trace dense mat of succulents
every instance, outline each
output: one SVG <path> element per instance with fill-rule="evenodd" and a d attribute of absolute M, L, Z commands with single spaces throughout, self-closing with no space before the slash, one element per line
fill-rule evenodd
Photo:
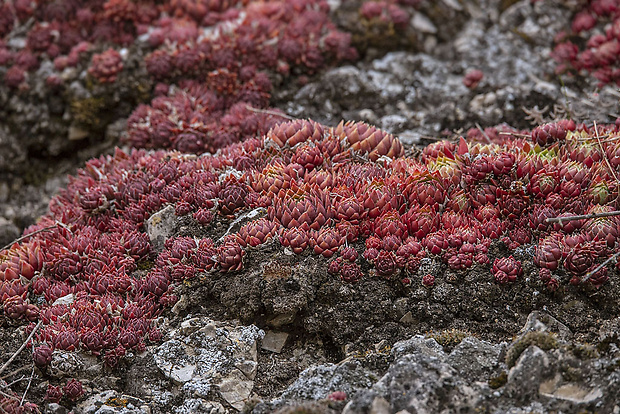
<path fill-rule="evenodd" d="M 620 51 L 620 2 L 616 0 L 592 0 L 594 1 L 580 2 L 581 6 L 574 16 L 570 29 L 556 35 L 556 46 L 551 56 L 559 63 L 555 71 L 560 74 L 567 73 L 573 74 L 588 73 L 597 79 L 601 85 L 620 82 L 620 67 L 618 67 L 618 55 Z"/>
<path fill-rule="evenodd" d="M 329 17 L 327 3 L 318 1 L 296 1 L 164 2 L 115 0 L 109 1 L 75 2 L 71 1 L 39 2 L 4 1 L 0 6 L 0 113 L 7 129 L 4 133 L 27 137 L 17 152 L 21 156 L 46 160 L 103 139 L 108 125 L 129 115 L 139 103 L 150 102 L 148 107 L 139 107 L 132 117 L 126 141 L 136 146 L 177 148 L 181 150 L 212 151 L 212 146 L 200 146 L 205 139 L 219 146 L 267 132 L 271 124 L 251 119 L 239 125 L 245 108 L 269 108 L 273 82 L 310 75 L 329 65 L 358 58 L 357 51 L 351 46 L 350 35 L 338 30 Z M 152 121 L 161 131 L 159 138 L 145 142 L 141 129 L 149 126 Z M 226 116 L 232 125 L 224 131 L 216 131 L 216 121 Z M 0 172 L 20 170 L 19 164 L 3 162 Z M 178 122 L 190 125 L 192 129 L 184 127 L 184 136 L 177 138 Z M 197 104 L 186 102 L 179 108 L 181 94 Z M 45 142 L 53 139 L 54 145 L 45 146 Z"/>
<path fill-rule="evenodd" d="M 126 105 L 118 107 L 119 102 L 130 102 L 134 105 L 155 98 L 149 105 L 138 107 L 130 119 L 127 142 L 136 147 L 174 148 L 183 151 L 199 152 L 210 151 L 241 139 L 266 133 L 272 125 L 255 116 L 239 125 L 248 108 L 269 108 L 273 82 L 293 77 L 303 83 L 311 75 L 329 65 L 357 59 L 358 53 L 351 43 L 351 34 L 339 30 L 330 18 L 326 1 L 304 0 L 290 2 L 277 0 L 261 1 L 188 2 L 184 1 L 157 2 L 150 0 L 135 2 L 124 0 L 94 1 L 83 3 L 68 1 L 3 1 L 0 7 L 0 82 L 8 96 L 15 95 L 32 105 L 41 100 L 50 100 L 55 109 L 44 115 L 60 125 L 68 121 L 73 127 L 74 139 L 83 138 L 82 129 L 98 136 L 115 118 L 128 116 Z M 359 1 L 357 14 L 363 23 L 385 27 L 401 27 L 408 22 L 412 11 L 421 1 Z M 153 136 L 143 133 L 152 125 L 159 133 Z M 56 133 L 64 133 L 68 125 L 49 129 Z M 32 142 L 30 152 L 46 151 Z M 51 127 L 32 125 L 37 133 Z M 216 122 L 223 117 L 230 122 L 223 127 Z M 26 125 L 13 125 L 12 129 L 25 129 Z M 7 117 L 16 110 L 12 105 Z M 62 146 L 71 148 L 70 141 Z"/>
<path fill-rule="evenodd" d="M 82 58 L 90 58 L 88 73 L 96 82 L 113 84 L 123 69 L 123 57 L 118 49 L 132 45 L 137 39 L 145 41 L 155 50 L 145 59 L 148 72 L 157 80 L 212 77 L 219 79 L 213 83 L 225 87 L 243 66 L 278 68 L 283 74 L 299 66 L 310 70 L 319 68 L 331 57 L 346 58 L 355 57 L 355 51 L 350 48 L 348 37 L 338 31 L 328 18 L 326 3 L 306 1 L 288 2 L 275 1 L 257 2 L 242 1 L 193 3 L 188 2 L 111 1 L 95 1 L 84 4 L 69 2 L 33 2 L 9 1 L 2 4 L 2 21 L 0 27 L 2 66 L 8 67 L 3 79 L 6 85 L 15 88 L 27 88 L 27 74 L 38 68 L 42 62 L 52 60 L 56 70 L 48 84 L 58 83 L 64 69 L 76 66 Z M 111 48 L 96 54 L 89 53 L 93 45 L 110 44 Z M 25 45 L 15 41 L 14 29 L 27 34 Z"/>
<path fill-rule="evenodd" d="M 524 278 L 537 278 L 550 295 L 559 289 L 606 289 L 608 278 L 617 275 L 615 265 L 598 265 L 617 251 L 618 221 L 611 215 L 548 224 L 548 218 L 611 212 L 616 209 L 620 152 L 616 125 L 576 125 L 572 120 L 543 125 L 527 133 L 504 128 L 470 131 L 468 140 L 438 142 L 425 148 L 420 157 L 406 156 L 400 141 L 388 133 L 362 123 L 344 123 L 332 129 L 311 121 L 298 120 L 277 125 L 264 136 L 226 147 L 214 155 L 190 156 L 175 152 L 117 151 L 114 155 L 91 160 L 50 204 L 50 213 L 25 232 L 26 239 L 1 252 L 0 293 L 5 316 L 30 322 L 27 332 L 42 324 L 34 336 L 33 360 L 42 369 L 50 362 L 52 350 L 81 350 L 100 357 L 111 368 L 128 352 L 143 350 L 147 343 L 161 340 L 161 333 L 151 322 L 176 302 L 175 285 L 214 273 L 243 272 L 245 254 L 272 240 L 290 253 L 323 256 L 324 270 L 345 283 L 364 283 L 367 278 L 381 278 L 399 286 L 423 285 L 431 289 L 440 274 L 420 274 L 419 269 L 424 257 L 439 258 L 454 272 L 478 266 L 488 269 L 487 278 L 500 286 L 524 283 Z M 190 217 L 206 236 L 170 238 L 161 252 L 154 251 L 145 229 L 145 220 L 169 204 L 178 216 Z M 490 261 L 488 250 L 495 243 L 503 243 L 510 252 L 524 245 L 536 244 L 533 259 L 539 270 L 524 276 L 521 262 L 509 254 Z M 229 222 L 253 210 L 264 214 L 217 239 L 207 236 L 214 221 Z M 49 401 L 60 399 L 59 388 L 50 388 Z"/>
<path fill-rule="evenodd" d="M 154 321 L 178 301 L 176 288 L 208 279 L 242 275 L 249 256 L 266 248 L 295 257 L 312 257 L 336 284 L 356 287 L 380 279 L 405 297 L 418 287 L 430 291 L 447 276 L 428 270 L 424 263 L 439 262 L 453 274 L 463 275 L 469 268 L 503 291 L 534 281 L 544 295 L 557 298 L 563 291 L 593 295 L 613 289 L 618 270 L 614 261 L 603 263 L 618 251 L 617 203 L 620 150 L 617 125 L 584 125 L 565 120 L 523 132 L 504 127 L 469 131 L 466 137 L 429 145 L 419 156 L 407 155 L 396 137 L 366 124 L 349 122 L 330 128 L 311 121 L 282 122 L 285 114 L 269 108 L 274 84 L 294 75 L 301 83 L 325 66 L 358 58 L 352 44 L 372 43 L 376 36 L 360 39 L 338 30 L 328 17 L 327 3 L 307 0 L 294 1 L 166 2 L 110 0 L 104 3 L 4 1 L 0 7 L 0 78 L 16 97 L 29 92 L 42 72 L 50 95 L 63 96 L 70 82 L 80 79 L 95 90 L 115 90 L 129 70 L 129 56 L 137 45 L 146 56 L 137 64 L 149 75 L 148 92 L 140 99 L 151 103 L 138 106 L 130 116 L 124 143 L 134 147 L 166 151 L 116 151 L 115 155 L 91 160 L 51 202 L 49 213 L 26 231 L 24 239 L 0 252 L 0 303 L 6 318 L 34 333 L 32 360 L 45 372 L 55 350 L 89 352 L 113 370 L 127 353 L 138 353 L 163 338 Z M 614 1 L 592 1 L 574 19 L 571 38 L 559 37 L 554 56 L 560 63 L 559 72 L 591 71 L 602 84 L 617 81 L 615 22 L 618 8 Z M 366 34 L 379 30 L 399 38 L 421 0 L 363 1 L 357 13 Z M 172 206 L 177 216 L 193 224 L 194 233 L 167 239 L 162 251 L 155 250 L 146 230 L 147 219 L 167 206 Z M 50 402 L 78 400 L 84 392 L 81 382 L 71 378 L 49 386 L 46 398 Z M 35 405 L 20 405 L 20 396 L 9 393 L 0 395 L 0 408 L 6 411 L 37 411 Z M 95 123 L 102 104 L 88 100 L 80 120 Z M 472 90 L 484 78 L 481 71 L 469 70 L 462 81 Z M 603 34 L 596 32 L 602 24 L 611 22 Z M 593 35 L 580 53 L 585 34 Z"/>
<path fill-rule="evenodd" d="M 327 66 L 356 59 L 358 54 L 351 44 L 364 48 L 375 39 L 387 37 L 389 45 L 408 36 L 407 25 L 416 10 L 422 8 L 432 17 L 432 7 L 420 0 L 352 1 L 357 28 L 346 27 L 351 33 L 340 31 L 330 19 L 325 1 L 295 1 L 168 2 L 112 0 L 85 3 L 5 1 L 1 6 L 0 33 L 0 76 L 3 87 L 33 105 L 36 99 L 50 100 L 56 112 L 49 113 L 49 124 L 62 123 L 61 117 L 71 121 L 73 139 L 83 138 L 89 131 L 99 137 L 107 125 L 118 117 L 127 115 L 127 108 L 117 109 L 119 101 L 142 102 L 158 97 L 148 105 L 140 106 L 131 117 L 126 142 L 136 147 L 171 148 L 192 152 L 211 151 L 229 143 L 267 132 L 277 115 L 268 122 L 256 114 L 241 125 L 241 118 L 252 108 L 268 108 L 274 83 L 293 76 L 302 84 L 313 74 Z M 555 56 L 561 63 L 560 72 L 568 65 L 575 70 L 602 68 L 609 83 L 613 70 L 613 50 L 601 53 L 586 49 L 582 54 L 607 55 L 589 60 L 597 62 L 594 66 L 575 63 L 577 46 L 565 41 L 558 45 Z M 613 20 L 618 6 L 612 1 L 588 2 L 585 10 L 576 15 L 575 21 Z M 482 73 L 474 71 L 466 75 L 465 84 L 473 87 L 480 81 Z M 576 35 L 593 27 L 595 23 L 575 24 L 573 28 Z M 39 143 L 32 142 L 30 152 L 47 152 Z M 152 124 L 158 133 L 151 137 L 143 132 Z M 230 125 L 223 129 L 215 121 L 224 117 Z M 614 42 L 612 31 L 608 30 L 605 46 Z M 365 40 L 356 39 L 358 28 L 369 37 Z M 25 125 L 12 125 L 29 136 Z M 35 128 L 38 133 L 49 127 L 41 124 Z M 50 130 L 66 133 L 65 127 Z M 83 83 L 84 88 L 77 88 L 73 82 Z M 121 94 L 112 96 L 114 90 L 123 90 Z M 62 147 L 73 148 L 67 140 Z M 43 77 L 45 85 L 42 90 L 39 84 Z"/>

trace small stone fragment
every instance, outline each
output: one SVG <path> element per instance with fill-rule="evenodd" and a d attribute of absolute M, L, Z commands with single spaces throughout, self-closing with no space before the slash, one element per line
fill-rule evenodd
<path fill-rule="evenodd" d="M 370 414 L 389 414 L 390 412 L 390 405 L 388 401 L 384 398 L 382 397 L 376 397 L 373 401 L 370 408 Z"/>
<path fill-rule="evenodd" d="M 174 206 L 169 205 L 154 214 L 146 221 L 147 233 L 151 241 L 154 250 L 159 252 L 163 249 L 165 241 L 173 235 L 177 229 L 178 223 L 178 217 L 176 216 Z"/>
<path fill-rule="evenodd" d="M 405 324 L 409 324 L 413 323 L 414 319 L 411 312 L 409 311 L 398 321 L 401 323 Z"/>
<path fill-rule="evenodd" d="M 263 339 L 261 348 L 268 351 L 276 353 L 280 353 L 284 346 L 289 336 L 289 333 L 282 332 L 268 331 Z"/>

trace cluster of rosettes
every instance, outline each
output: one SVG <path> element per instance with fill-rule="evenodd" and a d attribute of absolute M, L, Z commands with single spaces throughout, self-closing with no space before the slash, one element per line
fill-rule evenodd
<path fill-rule="evenodd" d="M 57 70 L 62 70 L 68 66 L 76 66 L 79 62 L 80 56 L 90 44 L 111 43 L 119 45 L 131 45 L 138 35 L 147 33 L 152 25 L 157 25 L 157 20 L 164 9 L 153 1 L 147 0 L 137 3 L 127 0 L 88 1 L 84 2 L 60 1 L 48 2 L 44 1 L 34 2 L 19 0 L 9 0 L 0 5 L 0 65 L 8 68 L 4 78 L 4 83 L 11 88 L 25 85 L 26 73 L 36 70 L 44 60 L 53 61 Z M 9 42 L 14 36 L 21 35 L 24 31 L 27 35 L 25 45 L 20 42 Z"/>
<path fill-rule="evenodd" d="M 203 79 L 215 71 L 225 70 L 237 74 L 242 67 L 250 67 L 275 70 L 285 75 L 292 72 L 313 73 L 330 61 L 356 59 L 357 53 L 350 45 L 350 36 L 338 30 L 328 17 L 329 7 L 325 1 L 309 0 L 286 1 L 270 0 L 271 1 L 250 2 L 241 8 L 231 8 L 218 17 L 227 25 L 220 25 L 214 33 L 203 33 L 195 23 L 174 18 L 166 21 L 167 27 L 149 32 L 149 42 L 159 49 L 146 57 L 147 69 L 157 79 L 167 80 L 180 79 Z"/>
<path fill-rule="evenodd" d="M 287 146 L 288 158 L 295 156 L 303 165 L 297 163 L 295 176 L 300 187 L 305 173 L 319 168 L 319 163 L 339 155 L 346 158 L 355 156 L 378 158 L 389 155 L 403 155 L 401 143 L 390 135 L 363 124 L 347 124 L 331 130 L 309 121 L 300 121 L 274 128 L 264 139 L 253 139 L 222 149 L 218 155 L 189 158 L 179 153 L 157 152 L 153 154 L 136 151 L 129 155 L 119 151 L 112 157 L 91 160 L 66 189 L 50 203 L 50 214 L 25 232 L 32 235 L 23 244 L 16 244 L 1 254 L 0 272 L 0 291 L 5 316 L 30 321 L 40 320 L 44 324 L 36 333 L 35 359 L 41 367 L 49 363 L 53 350 L 83 350 L 102 357 L 108 366 L 114 366 L 127 351 L 140 352 L 148 341 L 158 341 L 162 335 L 151 323 L 165 308 L 177 301 L 172 291 L 175 283 L 194 277 L 200 272 L 219 271 L 228 272 L 241 270 L 246 249 L 279 237 L 285 229 L 286 218 L 294 206 L 289 203 L 280 205 L 274 212 L 283 222 L 265 218 L 245 224 L 239 231 L 214 242 L 210 239 L 174 238 L 166 241 L 164 250 L 156 255 L 144 230 L 144 220 L 167 205 L 172 205 L 178 215 L 191 215 L 200 224 L 208 228 L 216 215 L 226 221 L 248 208 L 269 207 L 275 187 L 259 189 L 253 179 L 290 160 L 282 157 L 277 141 Z M 315 226 L 317 234 L 306 234 L 309 243 L 317 249 L 332 249 L 325 230 Z M 294 210 L 295 219 L 311 226 L 310 218 Z M 154 264 L 147 273 L 137 269 L 141 262 Z M 276 190 L 290 189 L 294 184 L 290 181 Z M 299 143 L 296 151 L 288 148 L 296 139 Z M 318 189 L 326 203 L 328 199 L 323 189 Z M 318 155 L 307 148 L 321 148 Z M 332 220 L 330 207 L 325 219 Z M 316 176 L 312 185 L 318 188 L 319 184 Z M 302 250 L 308 245 L 301 243 Z"/>
<path fill-rule="evenodd" d="M 29 402 L 22 401 L 22 396 L 12 391 L 5 381 L 0 380 L 0 385 L 3 389 L 3 391 L 0 395 L 0 410 L 5 413 L 26 414 L 39 414 L 41 411 L 37 405 Z"/>
<path fill-rule="evenodd" d="M 266 72 L 297 75 L 313 73 L 329 63 L 355 59 L 358 53 L 351 46 L 350 36 L 340 31 L 329 21 L 327 4 L 322 1 L 300 0 L 295 2 L 273 1 L 251 2 L 241 9 L 231 8 L 220 17 L 230 23 L 225 28 L 221 25 L 213 34 L 206 35 L 194 25 L 175 19 L 169 20 L 167 29 L 150 31 L 149 38 L 151 44 L 158 49 L 147 56 L 145 62 L 147 71 L 160 82 L 155 91 L 167 96 L 156 98 L 149 106 L 141 106 L 134 111 L 129 121 L 128 142 L 135 147 L 160 148 L 174 148 L 184 152 L 211 152 L 241 139 L 266 133 L 276 122 L 285 119 L 264 114 L 278 111 L 268 110 L 262 114 L 250 113 L 248 107 L 255 109 L 268 109 L 272 86 Z M 177 83 L 183 92 L 175 90 L 171 93 L 167 83 Z M 149 133 L 154 129 L 158 132 L 153 135 Z"/>
<path fill-rule="evenodd" d="M 118 53 L 118 48 L 134 45 L 154 51 L 145 59 L 146 68 L 154 79 L 172 83 L 185 79 L 215 78 L 213 82 L 224 89 L 233 87 L 243 68 L 277 71 L 285 75 L 315 72 L 331 62 L 356 59 L 358 53 L 350 46 L 350 35 L 339 31 L 329 19 L 327 2 L 320 0 L 223 1 L 141 1 L 137 3 L 131 0 L 30 2 L 19 0 L 7 0 L 0 7 L 0 67 L 5 67 L 4 82 L 8 87 L 27 87 L 27 73 L 38 69 L 42 62 L 51 61 L 58 72 L 78 65 L 84 53 L 103 44 L 114 47 L 92 57 L 88 73 L 103 83 L 112 83 L 124 65 Z M 10 41 L 19 33 L 27 32 L 26 43 Z M 61 77 L 59 73 L 53 73 L 49 82 L 56 84 Z"/>
<path fill-rule="evenodd" d="M 493 274 L 497 283 L 504 284 L 510 282 L 515 282 L 519 276 L 521 276 L 523 272 L 522 270 L 521 263 L 515 259 L 511 256 L 507 257 L 498 258 L 494 261 L 492 269 Z"/>
<path fill-rule="evenodd" d="M 170 291 L 160 291 L 161 285 L 152 275 L 139 280 L 130 275 L 138 269 L 136 264 L 150 256 L 150 242 L 147 235 L 138 231 L 138 226 L 129 220 L 115 218 L 111 223 L 95 222 L 79 224 L 74 229 L 70 225 L 51 228 L 38 239 L 45 254 L 46 268 L 31 279 L 28 290 L 30 300 L 37 303 L 39 309 L 38 318 L 45 324 L 34 336 L 42 344 L 35 349 L 35 361 L 50 361 L 53 349 L 71 351 L 80 349 L 102 356 L 109 366 L 115 366 L 119 358 L 129 350 L 139 352 L 145 348 L 145 340 L 159 340 L 160 332 L 151 325 L 151 320 L 160 314 L 162 305 L 174 303 L 175 299 Z M 84 211 L 96 212 L 106 204 L 106 194 L 86 194 L 79 204 Z M 114 223 L 120 226 L 116 231 L 108 227 Z M 78 228 L 79 236 L 75 235 L 74 230 Z"/>
<path fill-rule="evenodd" d="M 68 380 L 66 384 L 62 387 L 49 384 L 46 393 L 45 398 L 48 402 L 53 403 L 60 403 L 63 397 L 71 401 L 75 401 L 79 399 L 84 393 L 83 387 L 80 381 L 72 378 Z"/>
<path fill-rule="evenodd" d="M 38 316 L 38 308 L 30 303 L 27 298 L 28 294 L 27 284 L 34 278 L 36 272 L 38 272 L 42 269 L 45 258 L 42 250 L 39 244 L 35 242 L 21 245 L 15 245 L 5 254 L 1 255 L 0 270 L 0 300 L 3 305 L 4 314 L 15 319 L 24 318 L 31 321 L 37 320 Z"/>
<path fill-rule="evenodd" d="M 613 253 L 617 243 L 618 233 L 618 220 L 614 217 L 605 216 L 586 219 L 570 220 L 553 224 L 552 232 L 541 239 L 537 246 L 534 261 L 540 268 L 540 277 L 548 286 L 552 290 L 556 290 L 560 282 L 552 277 L 552 272 L 562 267 L 569 276 L 571 285 L 579 285 L 584 283 L 586 276 L 588 283 L 596 287 L 603 285 L 608 279 L 608 268 L 599 266 L 601 258 L 607 258 Z M 596 204 L 586 210 L 587 214 L 594 215 L 615 211 L 615 207 Z"/>
<path fill-rule="evenodd" d="M 408 25 L 410 17 L 409 13 L 399 6 L 399 3 L 412 6 L 416 6 L 422 1 L 405 1 L 407 2 L 393 1 L 364 1 L 359 10 L 360 17 L 365 20 L 371 22 L 375 21 L 385 24 L 389 24 L 402 29 Z"/>
<path fill-rule="evenodd" d="M 620 85 L 620 67 L 618 63 L 618 57 L 620 53 L 620 1 L 614 0 L 593 0 L 595 1 L 584 2 L 582 8 L 573 18 L 570 32 L 561 32 L 556 37 L 556 45 L 552 54 L 553 58 L 558 62 L 556 73 L 570 72 L 575 73 L 585 72 L 590 73 L 602 84 L 607 84 L 613 82 Z"/>
<path fill-rule="evenodd" d="M 111 367 L 127 352 L 143 350 L 147 341 L 158 341 L 162 335 L 151 322 L 167 307 L 175 304 L 174 285 L 210 272 L 235 272 L 243 269 L 244 257 L 265 243 L 276 243 L 296 254 L 314 254 L 330 259 L 327 269 L 349 283 L 360 282 L 368 272 L 387 280 L 432 287 L 440 275 L 418 275 L 424 258 L 442 259 L 452 271 L 462 271 L 475 265 L 490 268 L 489 279 L 501 284 L 517 283 L 522 274 L 521 263 L 512 257 L 498 258 L 490 265 L 490 245 L 501 242 L 510 250 L 539 240 L 534 256 L 543 282 L 552 290 L 570 283 L 599 287 L 607 280 L 608 268 L 594 268 L 617 250 L 618 221 L 605 213 L 617 208 L 617 176 L 620 168 L 620 133 L 615 126 L 589 127 L 565 121 L 538 127 L 527 136 L 505 128 L 484 131 L 491 144 L 461 139 L 459 143 L 444 141 L 427 146 L 419 159 L 407 157 L 398 138 L 363 123 L 342 123 L 332 129 L 311 121 L 299 120 L 276 125 L 262 138 L 249 139 L 220 149 L 215 155 L 190 156 L 175 152 L 118 151 L 112 156 L 91 160 L 50 204 L 50 213 L 25 232 L 31 236 L 0 254 L 2 304 L 6 316 L 33 321 L 38 319 L 44 323 L 36 335 L 35 360 L 44 367 L 54 350 L 83 350 L 99 356 Z M 175 237 L 167 240 L 162 251 L 153 251 L 143 225 L 150 216 L 171 205 L 177 215 L 201 225 L 210 237 Z M 238 227 L 228 225 L 249 212 L 263 215 Z M 572 214 L 595 214 L 592 218 L 572 220 Z M 553 217 L 566 217 L 562 222 L 547 222 Z M 228 227 L 239 229 L 221 234 Z"/>
<path fill-rule="evenodd" d="M 214 152 L 218 149 L 239 141 L 264 134 L 277 123 L 284 120 L 284 114 L 280 115 L 278 110 L 262 111 L 255 109 L 267 107 L 271 84 L 266 76 L 262 73 L 244 69 L 244 78 L 232 89 L 230 94 L 218 94 L 210 87 L 212 79 L 200 84 L 194 81 L 182 82 L 182 88 L 172 87 L 171 92 L 166 95 L 155 98 L 150 105 L 139 105 L 128 119 L 128 129 L 124 140 L 133 147 L 144 148 L 171 148 L 187 153 Z"/>
<path fill-rule="evenodd" d="M 102 83 L 111 83 L 115 81 L 119 73 L 123 68 L 122 58 L 119 52 L 113 49 L 109 49 L 99 54 L 93 55 L 91 65 L 88 71 L 88 73 Z"/>

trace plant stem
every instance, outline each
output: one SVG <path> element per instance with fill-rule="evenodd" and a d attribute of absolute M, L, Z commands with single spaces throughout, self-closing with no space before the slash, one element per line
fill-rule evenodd
<path fill-rule="evenodd" d="M 547 218 L 545 221 L 548 223 L 561 223 L 569 221 L 585 219 L 596 218 L 608 217 L 613 216 L 620 216 L 620 211 L 611 211 L 613 212 L 596 213 L 584 215 L 579 215 L 563 217 L 559 217 Z"/>

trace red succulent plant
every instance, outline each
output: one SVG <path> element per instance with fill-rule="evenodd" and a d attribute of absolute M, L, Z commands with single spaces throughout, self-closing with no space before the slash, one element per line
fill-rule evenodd
<path fill-rule="evenodd" d="M 63 392 L 66 397 L 70 400 L 74 401 L 79 399 L 84 393 L 83 387 L 81 382 L 71 377 L 63 388 Z"/>
<path fill-rule="evenodd" d="M 522 275 L 523 271 L 522 272 L 521 262 L 515 259 L 512 256 L 495 259 L 492 270 L 496 282 L 500 284 L 505 284 L 511 282 L 511 283 L 516 281 L 518 277 Z"/>

